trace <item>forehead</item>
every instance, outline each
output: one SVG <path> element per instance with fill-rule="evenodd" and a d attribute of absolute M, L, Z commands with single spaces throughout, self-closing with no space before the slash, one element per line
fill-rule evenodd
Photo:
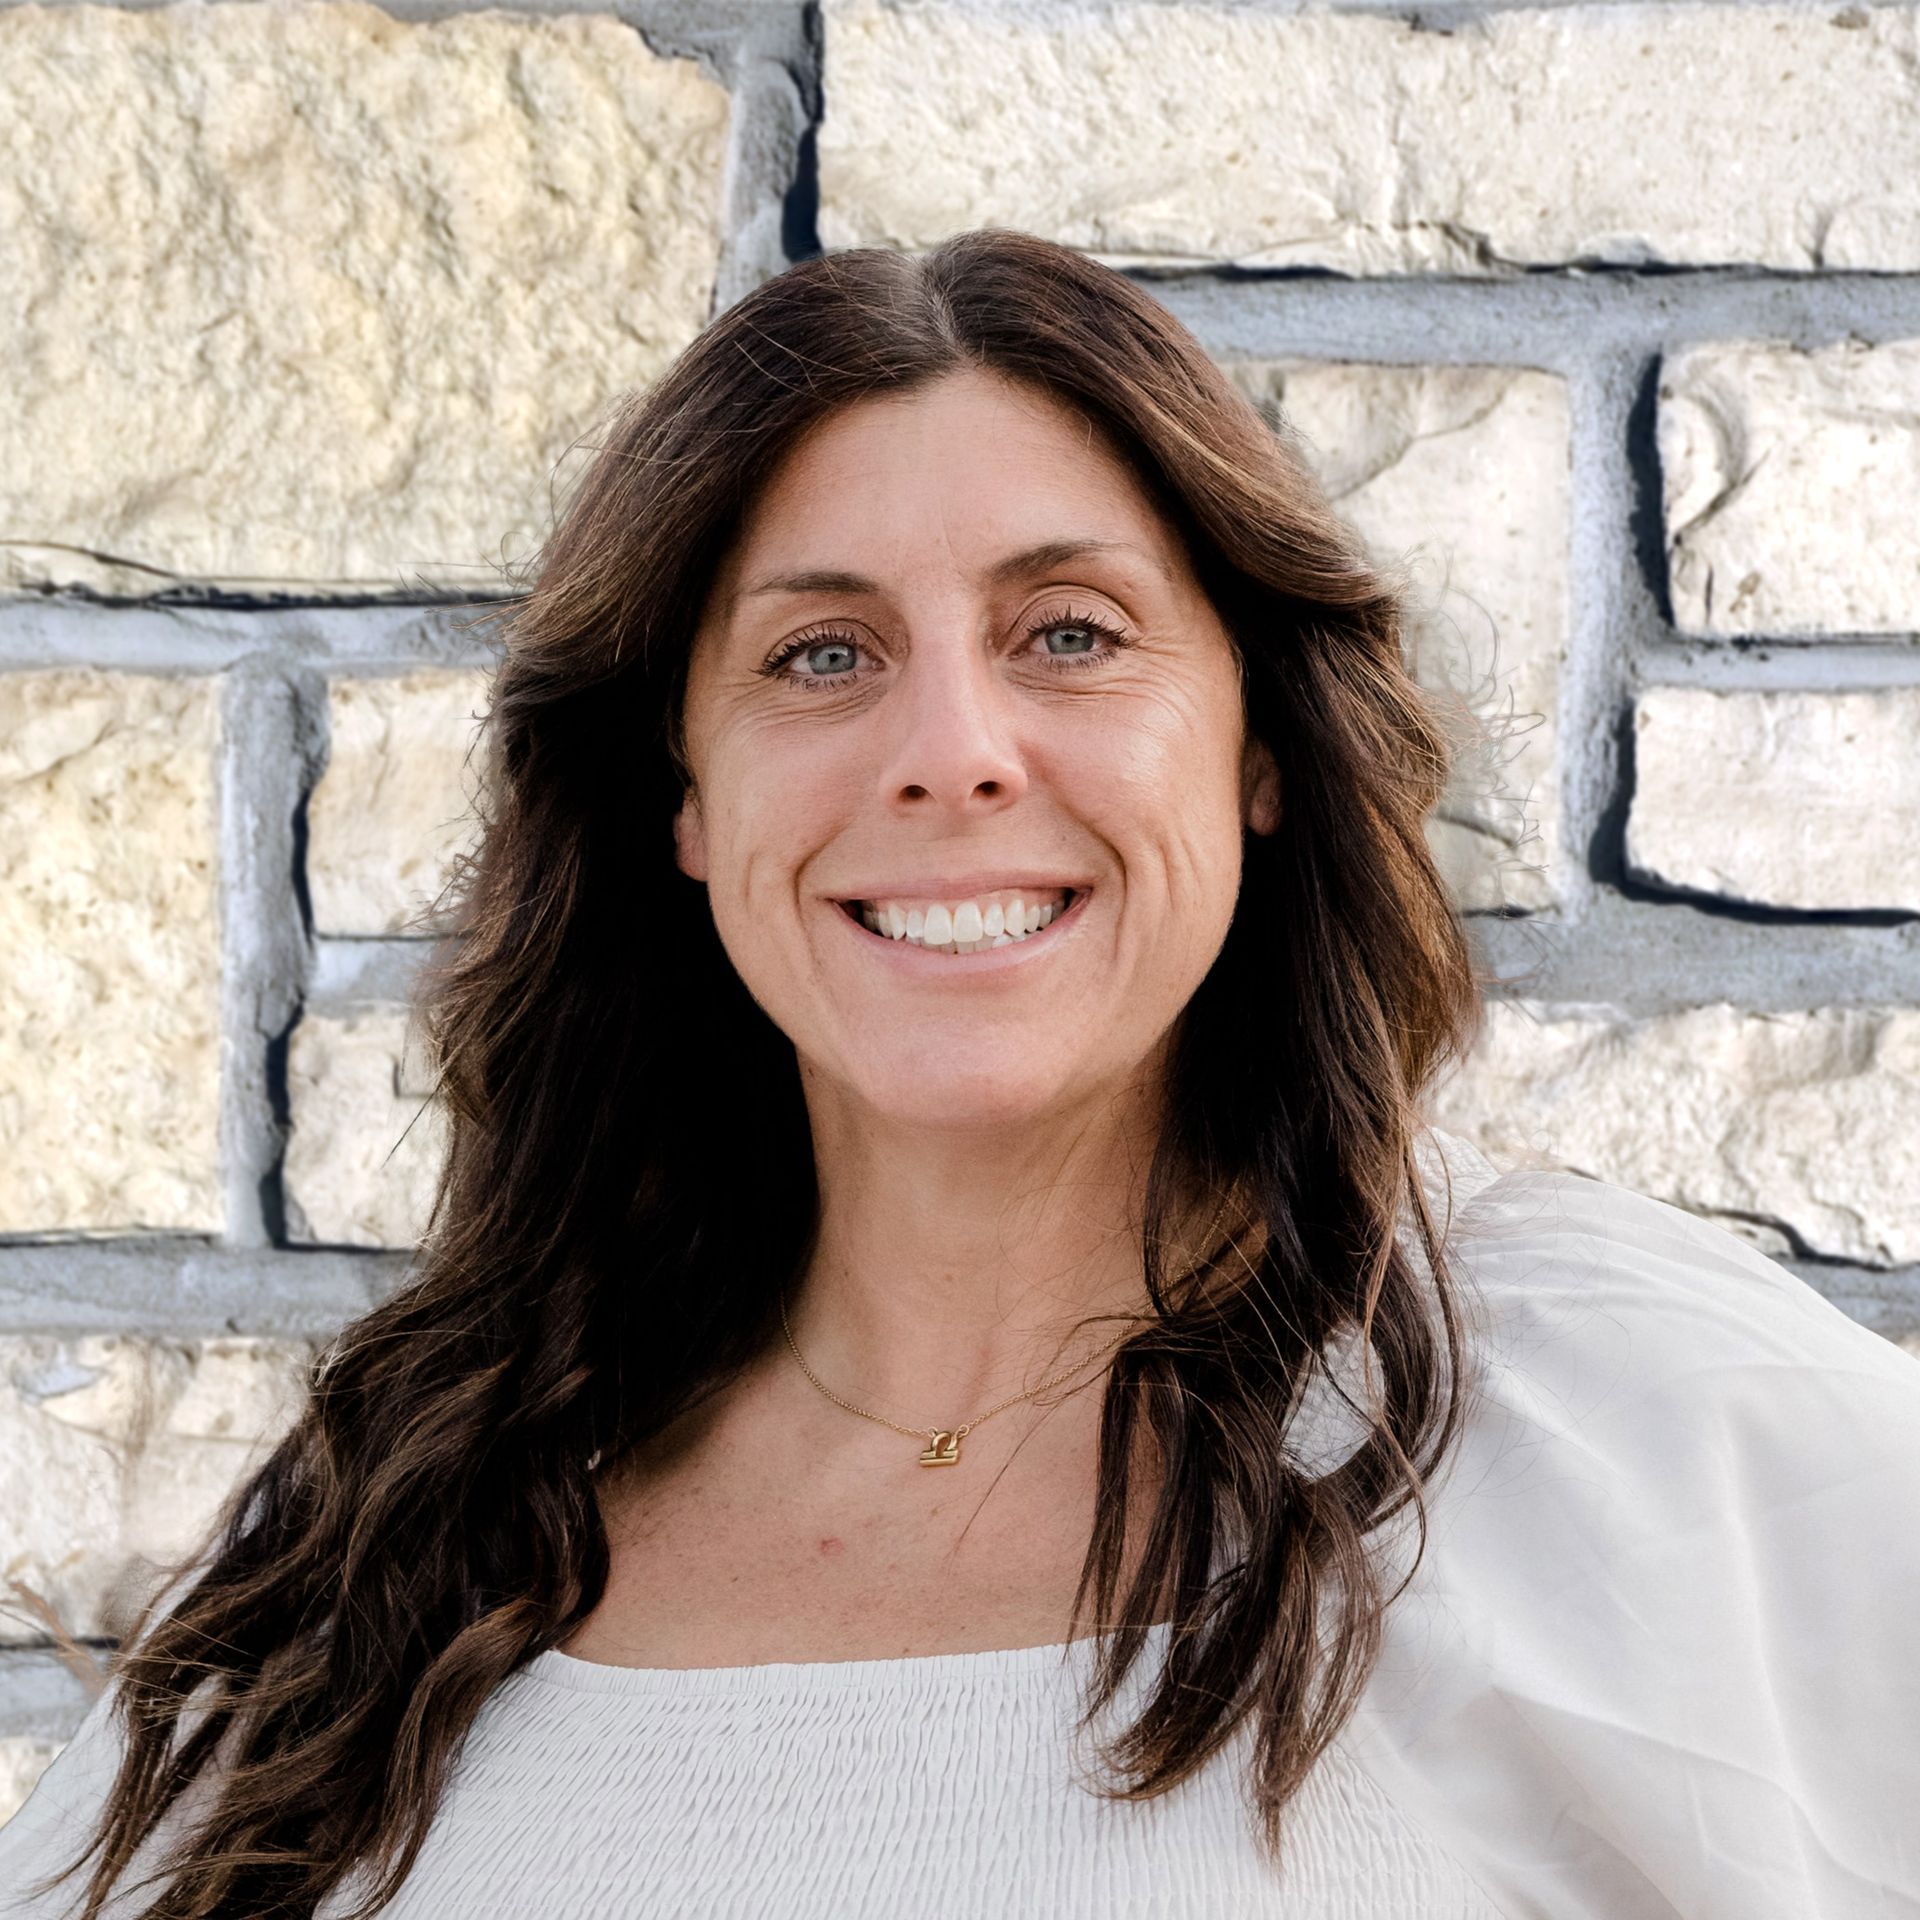
<path fill-rule="evenodd" d="M 903 395 L 870 397 L 840 409 L 811 429 L 775 468 L 749 514 L 717 586 L 730 595 L 745 582 L 785 567 L 838 565 L 870 572 L 905 566 L 944 566 L 982 575 L 1005 552 L 1056 537 L 1124 541 L 1146 548 L 1170 574 L 1179 571 L 1180 543 L 1129 465 L 1090 418 L 1034 387 L 970 370 Z"/>

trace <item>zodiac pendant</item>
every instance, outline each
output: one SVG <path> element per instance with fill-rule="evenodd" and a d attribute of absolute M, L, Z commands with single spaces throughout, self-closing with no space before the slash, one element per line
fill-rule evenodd
<path fill-rule="evenodd" d="M 919 1463 L 923 1466 L 942 1466 L 957 1463 L 959 1458 L 959 1446 L 962 1430 L 943 1430 L 933 1434 L 930 1443 L 920 1454 Z"/>

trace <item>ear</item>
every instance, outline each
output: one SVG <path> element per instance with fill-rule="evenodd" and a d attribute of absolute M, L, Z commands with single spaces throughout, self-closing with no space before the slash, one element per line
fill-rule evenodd
<path fill-rule="evenodd" d="M 1242 808 L 1247 826 L 1255 833 L 1268 835 L 1275 831 L 1279 823 L 1281 809 L 1280 778 L 1276 760 L 1264 741 L 1249 732 L 1243 757 L 1242 774 Z"/>
<path fill-rule="evenodd" d="M 687 789 L 673 820 L 676 863 L 682 873 L 693 880 L 705 882 L 708 876 L 704 824 L 697 794 L 691 789 Z"/>

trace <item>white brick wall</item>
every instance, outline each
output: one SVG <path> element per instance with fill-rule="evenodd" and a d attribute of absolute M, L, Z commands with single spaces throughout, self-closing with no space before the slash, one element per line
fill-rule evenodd
<path fill-rule="evenodd" d="M 1666 537 L 1677 626 L 1686 634 L 1715 635 L 1910 634 L 1920 622 L 1920 527 L 1910 510 L 1920 479 L 1920 339 L 1874 343 L 1856 339 L 1808 350 L 1766 341 L 1717 342 L 1684 349 L 1662 368 L 1658 440 L 1665 488 Z"/>
<path fill-rule="evenodd" d="M 1593 261 L 1903 271 L 1920 265 L 1920 115 L 1916 115 L 1915 12 L 1907 6 L 1619 5 L 1503 10 L 1437 28 L 1375 14 L 1123 1 L 1110 5 L 888 4 L 888 0 L 826 0 L 829 106 L 819 140 L 823 243 L 919 246 L 975 224 L 1027 227 L 1118 261 L 1333 267 L 1352 274 L 1475 273 Z"/>
<path fill-rule="evenodd" d="M 0 1231 L 219 1229 L 225 1222 L 218 1161 L 220 936 L 218 822 L 219 687 L 208 678 L 106 672 L 78 667 L 0 675 L 0 993 Z"/>
<path fill-rule="evenodd" d="M 1566 643 L 1570 508 L 1568 407 L 1563 379 L 1527 368 L 1230 361 L 1227 368 L 1257 405 L 1297 430 L 1330 497 L 1383 563 L 1417 557 L 1410 651 L 1425 685 L 1470 707 L 1473 723 L 1455 731 L 1462 761 L 1452 791 L 1434 817 L 1429 839 L 1460 899 L 1476 909 L 1552 905 L 1560 887 L 1556 738 L 1559 676 Z"/>
<path fill-rule="evenodd" d="M 1920 11 L 1900 4 L 1468 7 L 1421 26 L 1385 13 L 1153 0 L 826 0 L 817 42 L 801 0 L 391 17 L 355 0 L 295 0 L 270 8 L 0 8 L 0 551 L 0 1567 L 96 1642 L 116 1638 L 152 1564 L 181 1548 L 296 1407 L 304 1355 L 397 1272 L 430 1202 L 444 1126 L 403 1012 L 430 905 L 471 832 L 488 658 L 464 603 L 512 585 L 616 395 L 652 379 L 713 312 L 817 245 L 921 247 L 965 226 L 1012 223 L 1136 269 L 1302 451 L 1381 563 L 1409 569 L 1409 661 L 1450 710 L 1462 760 L 1430 837 L 1498 985 L 1484 1045 L 1435 1095 L 1435 1115 L 1507 1158 L 1576 1167 L 1695 1209 L 1748 1235 L 1898 1340 L 1920 1333 L 1920 293 Z M 0 1583 L 0 1819 L 26 1792 L 85 1702 L 30 1607 Z"/>
<path fill-rule="evenodd" d="M 1863 692 L 1731 691 L 1668 687 L 1648 690 L 1635 712 L 1635 776 L 1627 846 L 1632 867 L 1659 883 L 1771 906 L 1810 909 L 1886 909 L 1920 913 L 1920 687 Z"/>
<path fill-rule="evenodd" d="M 479 723 L 487 708 L 490 676 L 482 672 L 429 668 L 387 677 L 335 676 L 329 685 L 330 738 L 327 765 L 310 798 L 307 876 L 315 927 L 327 935 L 381 935 L 431 931 L 427 915 L 451 873 L 453 858 L 472 844 L 474 807 L 481 794 L 483 770 L 477 750 Z"/>
<path fill-rule="evenodd" d="M 494 591 L 501 561 L 524 557 L 544 525 L 551 470 L 615 388 L 650 380 L 706 319 L 717 261 L 728 96 L 690 61 L 663 60 L 611 15 L 476 13 L 404 24 L 357 0 L 299 0 L 213 16 L 191 7 L 0 9 L 0 119 L 10 138 L 0 190 L 11 296 L 0 310 L 0 355 L 12 371 L 0 420 L 0 581 L 145 593 L 170 579 L 215 580 L 249 593 L 277 584 Z"/>

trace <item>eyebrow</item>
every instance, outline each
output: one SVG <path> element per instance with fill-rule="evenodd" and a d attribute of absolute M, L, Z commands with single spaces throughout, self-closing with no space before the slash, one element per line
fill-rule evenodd
<path fill-rule="evenodd" d="M 1144 559 L 1171 584 L 1177 584 L 1173 573 L 1161 558 L 1132 542 L 1087 537 L 1071 537 L 1045 542 L 1003 557 L 986 569 L 986 579 L 996 587 L 1092 553 L 1123 552 Z M 857 573 L 836 569 L 812 569 L 772 575 L 735 596 L 736 600 L 776 593 L 828 592 L 873 595 L 883 591 L 878 582 Z"/>

